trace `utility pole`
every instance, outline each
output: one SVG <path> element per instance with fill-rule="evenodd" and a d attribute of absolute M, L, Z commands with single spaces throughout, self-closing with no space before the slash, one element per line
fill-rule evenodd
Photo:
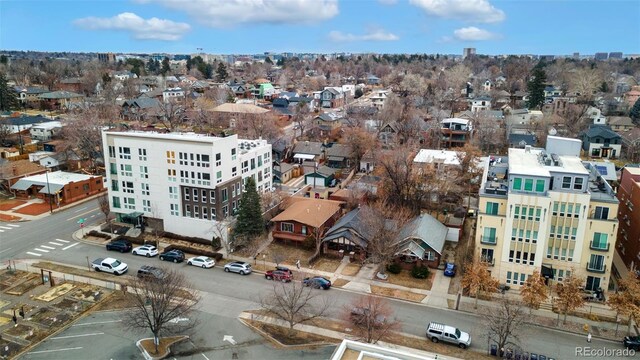
<path fill-rule="evenodd" d="M 53 211 L 52 202 L 52 197 L 50 189 L 50 185 L 48 177 L 48 171 L 49 173 L 48 169 L 46 173 L 45 173 L 47 185 L 47 191 L 49 199 L 50 211 L 51 215 Z"/>

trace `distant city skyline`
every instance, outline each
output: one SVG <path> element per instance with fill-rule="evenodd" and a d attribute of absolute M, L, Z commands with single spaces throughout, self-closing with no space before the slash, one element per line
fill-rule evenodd
<path fill-rule="evenodd" d="M 478 54 L 496 55 L 507 54 L 569 55 L 592 55 L 599 52 L 640 53 L 640 1 L 526 1 L 448 0 L 348 0 L 258 0 L 250 3 L 237 0 L 191 0 L 187 2 L 175 0 L 71 1 L 50 0 L 46 1 L 0 1 L 0 50 L 188 54 L 202 52 L 212 54 L 258 54 L 266 52 L 325 53 L 395 53 L 462 54 L 462 48 L 476 48 Z"/>

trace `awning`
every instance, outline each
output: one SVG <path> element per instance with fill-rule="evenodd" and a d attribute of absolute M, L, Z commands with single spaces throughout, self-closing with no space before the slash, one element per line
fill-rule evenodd
<path fill-rule="evenodd" d="M 330 161 L 333 161 L 340 162 L 344 161 L 344 157 L 338 156 L 329 156 L 326 158 Z"/>
<path fill-rule="evenodd" d="M 311 154 L 305 154 L 299 153 L 294 155 L 294 159 L 298 159 L 311 160 L 315 158 L 315 155 Z"/>
<path fill-rule="evenodd" d="M 26 190 L 32 186 L 33 184 L 33 182 L 27 180 L 21 179 L 20 179 L 13 185 L 11 187 L 12 190 Z"/>
<path fill-rule="evenodd" d="M 545 265 L 543 264 L 541 268 L 541 275 L 543 278 L 554 279 L 553 269 L 551 265 Z"/>
<path fill-rule="evenodd" d="M 144 213 L 142 212 L 134 212 L 127 214 L 121 216 L 123 217 L 133 219 L 137 218 L 144 215 Z"/>
<path fill-rule="evenodd" d="M 57 194 L 64 186 L 65 185 L 55 184 L 50 184 L 47 186 L 46 184 L 39 192 L 39 193 L 53 195 L 53 194 Z"/>

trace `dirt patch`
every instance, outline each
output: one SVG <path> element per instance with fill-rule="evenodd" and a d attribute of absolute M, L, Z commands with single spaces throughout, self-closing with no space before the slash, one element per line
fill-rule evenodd
<path fill-rule="evenodd" d="M 50 211 L 50 207 L 49 204 L 45 203 L 39 203 L 35 204 L 31 204 L 19 209 L 14 211 L 14 212 L 27 215 L 39 215 L 44 213 Z"/>
<path fill-rule="evenodd" d="M 169 354 L 170 350 L 170 347 L 174 344 L 187 338 L 186 336 L 175 336 L 171 337 L 164 337 L 160 339 L 158 347 L 158 351 L 156 353 L 156 348 L 153 339 L 144 339 L 140 341 L 141 347 L 148 353 L 153 356 L 156 356 Z"/>
<path fill-rule="evenodd" d="M 415 288 L 429 290 L 431 289 L 435 275 L 435 271 L 430 271 L 429 275 L 427 279 L 419 279 L 415 278 L 411 275 L 410 271 L 404 270 L 398 274 L 394 274 L 388 273 L 388 282 L 392 284 L 403 286 L 411 288 Z"/>
<path fill-rule="evenodd" d="M 3 270 L 0 274 L 0 290 L 3 290 L 12 286 L 13 286 L 22 280 L 22 279 L 27 277 L 33 274 L 23 271 L 13 271 Z"/>
<path fill-rule="evenodd" d="M 18 206 L 26 203 L 26 201 L 18 200 L 8 200 L 4 201 L 0 201 L 0 210 L 3 211 L 8 211 Z"/>
<path fill-rule="evenodd" d="M 340 278 L 333 282 L 332 281 L 332 286 L 335 287 L 342 287 L 349 283 L 349 281 Z"/>
<path fill-rule="evenodd" d="M 5 293 L 12 295 L 20 296 L 36 287 L 41 284 L 41 280 L 39 274 L 30 274 L 27 279 L 27 280 L 17 285 L 6 290 Z"/>
<path fill-rule="evenodd" d="M 15 221 L 17 221 L 21 219 L 21 217 L 13 216 L 12 215 L 0 214 L 0 221 L 10 222 Z"/>
<path fill-rule="evenodd" d="M 360 271 L 361 267 L 359 264 L 354 263 L 350 263 L 344 268 L 343 269 L 341 273 L 342 275 L 351 276 L 355 276 Z"/>
<path fill-rule="evenodd" d="M 320 258 L 312 265 L 312 269 L 322 271 L 328 272 L 332 273 L 335 272 L 340 265 L 340 261 L 334 259 Z"/>
<path fill-rule="evenodd" d="M 401 290 L 384 287 L 373 285 L 371 285 L 371 291 L 373 294 L 387 296 L 410 301 L 415 302 L 421 302 L 426 296 L 424 295 L 408 291 Z"/>
<path fill-rule="evenodd" d="M 43 301 L 48 302 L 52 301 L 61 296 L 62 296 L 72 290 L 76 286 L 69 283 L 65 283 L 60 285 L 56 286 L 43 294 L 35 297 L 35 299 Z"/>
<path fill-rule="evenodd" d="M 88 277 L 112 282 L 121 284 L 126 283 L 126 280 L 120 279 L 115 275 L 110 274 L 106 273 L 98 272 L 61 265 L 48 262 L 38 262 L 31 265 L 34 267 L 55 271 L 62 272 L 66 274 L 76 275 Z"/>
<path fill-rule="evenodd" d="M 70 319 L 70 315 L 68 314 L 58 312 L 53 310 L 49 308 L 41 308 L 31 317 L 31 321 L 35 322 L 45 327 L 60 326 L 65 323 Z"/>
<path fill-rule="evenodd" d="M 134 299 L 135 299 L 134 295 L 129 293 L 125 293 L 121 291 L 118 291 L 113 293 L 100 303 L 94 308 L 95 311 L 114 310 L 124 309 L 133 307 L 135 304 Z"/>
<path fill-rule="evenodd" d="M 296 261 L 300 260 L 302 267 L 309 267 L 308 259 L 313 255 L 313 252 L 305 249 L 298 245 L 287 245 L 275 242 L 272 242 L 260 256 L 267 254 L 265 260 L 275 262 L 272 257 L 279 256 L 283 258 L 280 264 L 292 267 L 295 266 Z"/>
<path fill-rule="evenodd" d="M 68 296 L 69 297 L 78 300 L 90 302 L 96 302 L 101 298 L 105 291 L 101 288 L 96 286 L 87 285 L 74 289 Z"/>
<path fill-rule="evenodd" d="M 21 304 L 19 303 L 17 304 L 11 308 L 4 311 L 3 313 L 12 316 L 15 308 L 16 314 L 17 316 L 19 309 L 24 309 L 22 310 L 26 313 L 24 314 L 28 314 L 32 311 L 37 308 L 36 306 L 28 304 Z"/>
<path fill-rule="evenodd" d="M 67 311 L 76 313 L 80 313 L 83 312 L 86 307 L 88 307 L 86 304 L 80 301 L 66 298 L 56 304 L 52 305 L 55 307 L 63 311 Z"/>
<path fill-rule="evenodd" d="M 5 357 L 10 358 L 14 355 L 20 352 L 22 348 L 20 345 L 5 339 L 0 338 L 0 355 L 2 355 L 4 359 Z"/>
<path fill-rule="evenodd" d="M 338 343 L 338 340 L 296 330 L 295 330 L 290 334 L 287 328 L 270 324 L 266 324 L 258 321 L 245 320 L 250 324 L 263 331 L 274 340 L 284 345 L 323 345 L 326 343 Z"/>
<path fill-rule="evenodd" d="M 25 340 L 30 341 L 38 337 L 39 332 L 37 328 L 29 326 L 22 324 L 18 324 L 18 325 L 10 328 L 3 333 L 11 336 L 18 337 Z"/>

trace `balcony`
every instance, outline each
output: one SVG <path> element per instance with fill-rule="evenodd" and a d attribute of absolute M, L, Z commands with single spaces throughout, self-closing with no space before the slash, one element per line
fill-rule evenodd
<path fill-rule="evenodd" d="M 497 241 L 497 237 L 493 237 L 481 236 L 481 243 L 483 244 L 496 245 Z"/>
<path fill-rule="evenodd" d="M 592 250 L 599 251 L 608 252 L 610 248 L 610 243 L 602 244 L 597 244 L 592 241 L 590 243 L 590 249 Z"/>
<path fill-rule="evenodd" d="M 586 268 L 587 271 L 597 273 L 605 273 L 606 271 L 606 265 L 602 264 L 602 265 L 587 263 Z"/>

